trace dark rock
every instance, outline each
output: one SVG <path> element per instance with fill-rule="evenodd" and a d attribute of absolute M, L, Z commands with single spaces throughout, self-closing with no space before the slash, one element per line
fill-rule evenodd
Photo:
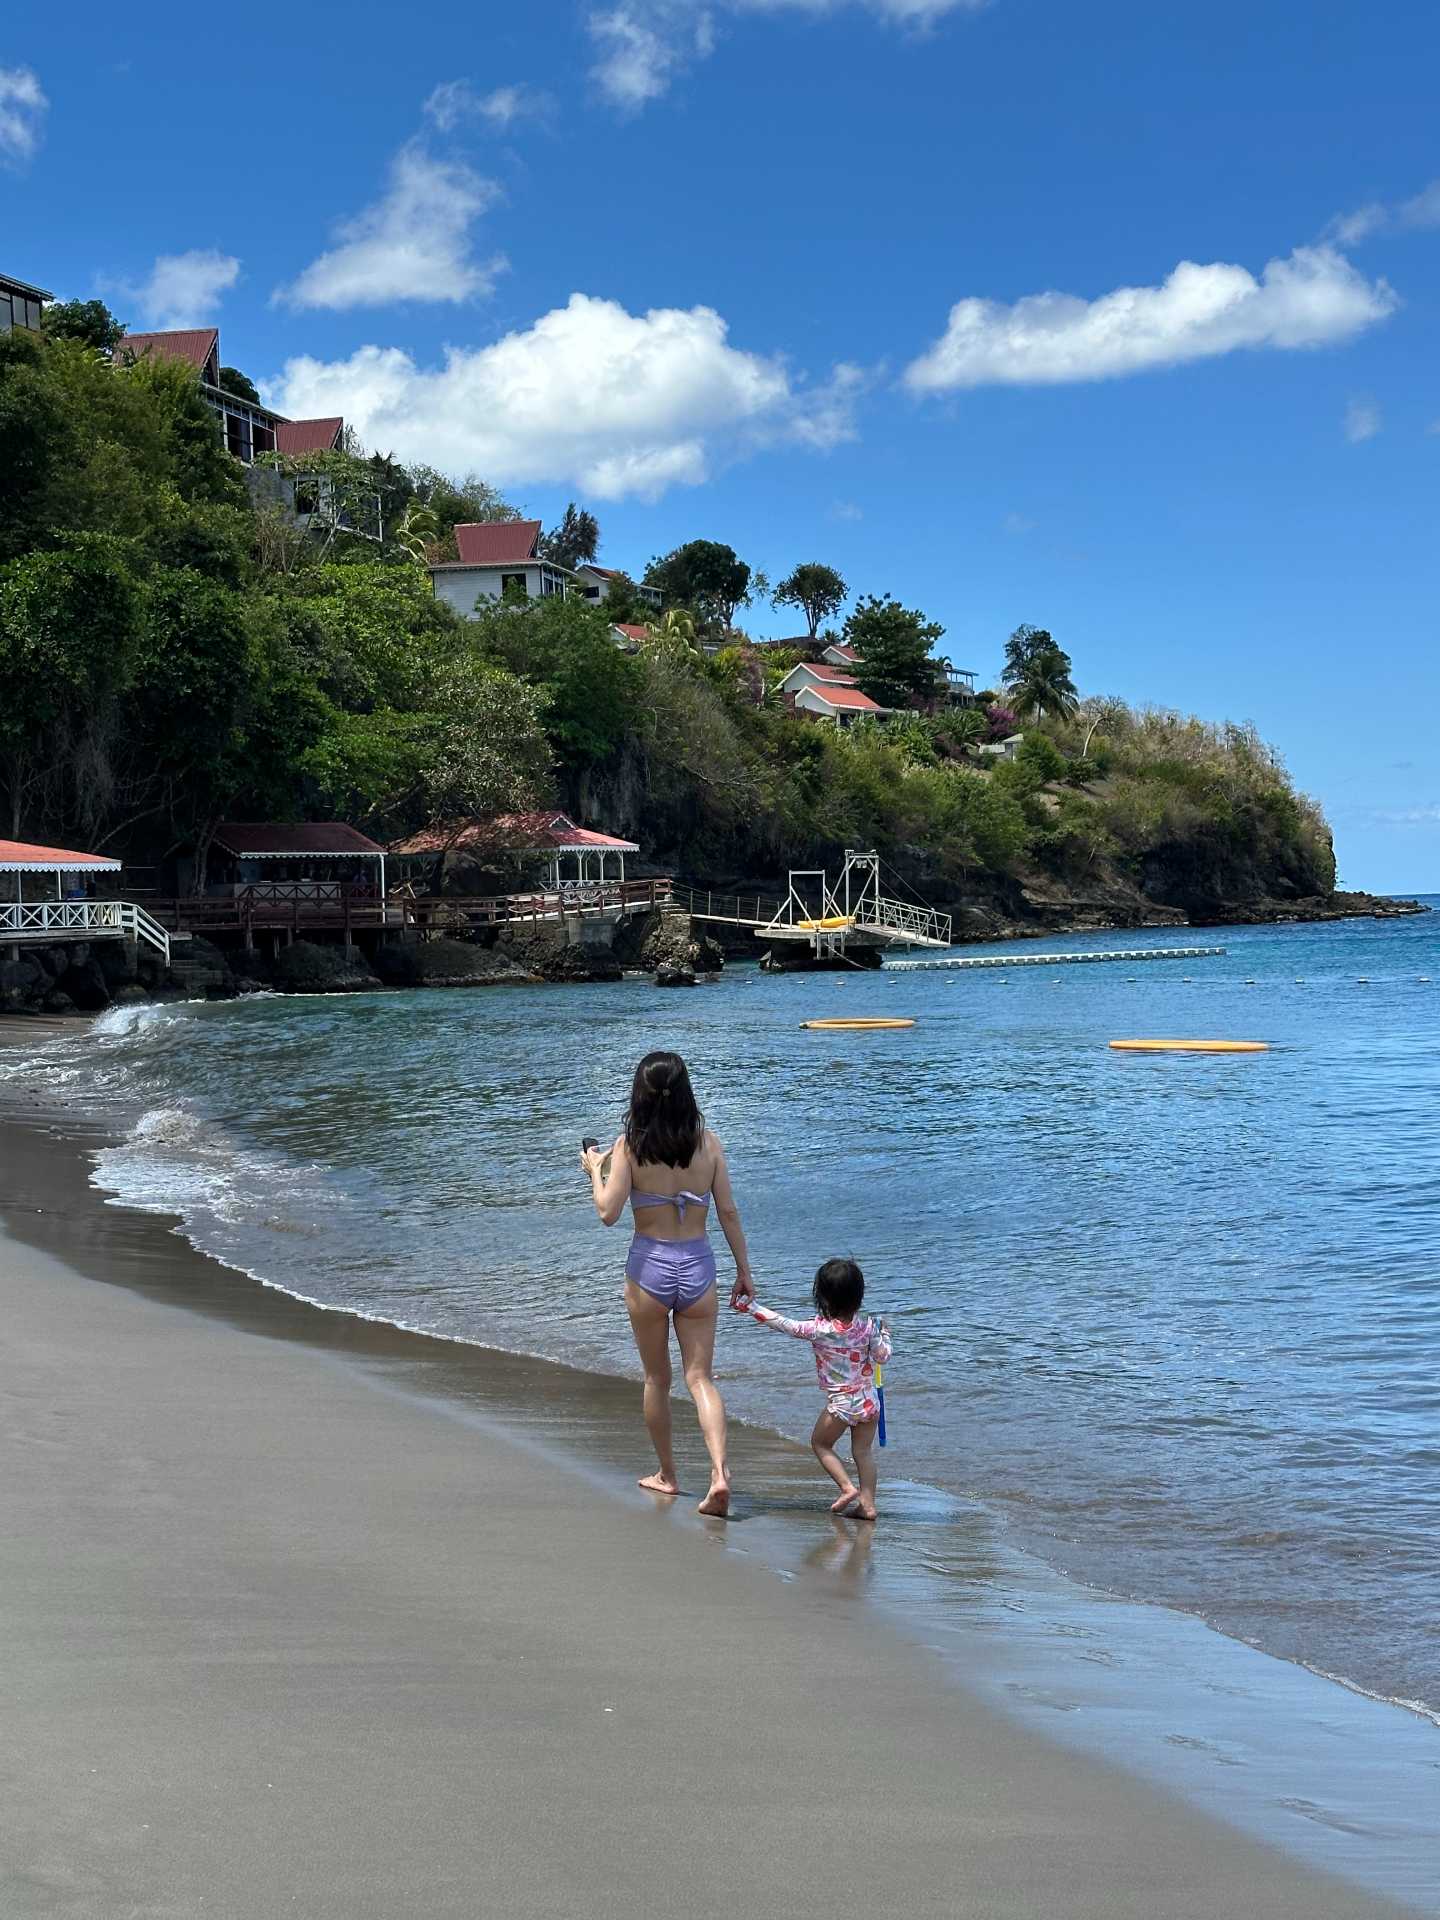
<path fill-rule="evenodd" d="M 93 957 L 110 992 L 115 998 L 116 989 L 123 984 L 136 981 L 138 974 L 138 960 L 135 945 L 126 939 L 96 943 Z"/>
<path fill-rule="evenodd" d="M 410 944 L 385 944 L 375 955 L 375 970 L 384 984 L 400 987 L 463 987 L 496 984 L 534 984 L 540 977 L 517 963 L 508 953 L 460 940 L 443 938 Z"/>
<path fill-rule="evenodd" d="M 695 924 L 686 913 L 657 914 L 647 927 L 639 951 L 640 964 L 648 970 L 657 972 L 664 968 L 709 972 L 718 971 L 724 967 L 724 954 L 717 942 L 706 933 L 697 931 Z"/>
<path fill-rule="evenodd" d="M 115 1005 L 121 1006 L 149 1002 L 150 994 L 137 982 L 120 982 L 112 991 L 112 1000 Z"/>
<path fill-rule="evenodd" d="M 495 952 L 506 957 L 514 964 L 546 981 L 568 983 L 619 981 L 623 976 L 621 965 L 614 952 L 606 947 L 567 944 L 564 930 L 558 926 L 504 927 L 496 941 Z"/>
<path fill-rule="evenodd" d="M 97 960 L 88 957 L 78 962 L 73 962 L 58 979 L 57 989 L 68 998 L 74 1007 L 82 1011 L 99 1011 L 111 1005 L 111 994 L 102 969 Z"/>
<path fill-rule="evenodd" d="M 66 993 L 53 988 L 45 994 L 41 1006 L 44 1012 L 56 1014 L 68 1014 L 76 1011 L 74 1003 Z"/>
<path fill-rule="evenodd" d="M 281 991 L 318 993 L 363 991 L 378 987 L 379 981 L 357 948 L 340 944 L 324 946 L 307 941 L 296 941 L 281 950 L 275 961 L 275 981 Z"/>
<path fill-rule="evenodd" d="M 696 974 L 687 968 L 676 966 L 662 966 L 655 971 L 654 984 L 658 987 L 694 987 L 696 983 Z"/>

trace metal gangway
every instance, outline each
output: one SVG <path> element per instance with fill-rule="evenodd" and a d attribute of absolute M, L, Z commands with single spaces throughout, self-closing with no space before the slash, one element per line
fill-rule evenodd
<path fill-rule="evenodd" d="M 677 885 L 671 898 L 695 919 L 746 927 L 759 939 L 790 944 L 808 944 L 817 959 L 843 959 L 849 947 L 911 947 L 945 949 L 951 945 L 951 916 L 881 893 L 879 853 L 847 849 L 842 870 L 833 886 L 826 869 L 790 869 L 786 897 L 778 902 L 751 895 L 724 897 Z"/>

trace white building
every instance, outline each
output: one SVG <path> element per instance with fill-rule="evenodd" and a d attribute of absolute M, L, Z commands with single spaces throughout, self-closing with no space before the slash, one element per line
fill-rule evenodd
<path fill-rule="evenodd" d="M 875 718 L 886 717 L 891 712 L 860 691 L 850 673 L 840 666 L 823 661 L 807 662 L 797 664 L 780 684 L 779 691 L 791 709 L 831 720 L 837 725 L 848 725 L 865 715 Z"/>
<path fill-rule="evenodd" d="M 461 524 L 454 529 L 459 558 L 453 562 L 440 562 L 429 568 L 436 596 L 463 617 L 473 616 L 481 602 L 505 597 L 540 598 L 564 594 L 575 587 L 576 575 L 568 569 L 538 556 L 538 546 L 542 523 L 536 520 Z"/>
<path fill-rule="evenodd" d="M 608 598 L 611 584 L 619 570 L 599 566 L 591 561 L 578 566 L 575 574 L 581 593 L 590 603 L 599 603 Z M 663 602 L 660 590 L 652 586 L 637 583 L 635 589 L 638 599 L 658 610 Z"/>

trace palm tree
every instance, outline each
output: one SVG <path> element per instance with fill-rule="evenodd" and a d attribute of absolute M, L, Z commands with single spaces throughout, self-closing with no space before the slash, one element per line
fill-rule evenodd
<path fill-rule="evenodd" d="M 976 706 L 965 706 L 954 709 L 945 715 L 937 728 L 944 742 L 966 754 L 984 739 L 988 729 L 985 716 Z"/>
<path fill-rule="evenodd" d="M 438 541 L 440 534 L 438 519 L 433 509 L 412 498 L 408 504 L 402 517 L 393 530 L 393 538 L 416 564 L 423 567 L 427 561 L 429 548 Z"/>
<path fill-rule="evenodd" d="M 696 623 L 693 615 L 682 609 L 672 608 L 664 613 L 658 621 L 652 620 L 646 625 L 646 644 L 657 652 L 674 655 L 693 652 L 695 645 Z"/>
<path fill-rule="evenodd" d="M 1037 653 L 1023 664 L 1013 679 L 1006 682 L 1017 711 L 1038 716 L 1051 715 L 1063 718 L 1073 712 L 1078 700 L 1068 656 L 1056 646 Z"/>

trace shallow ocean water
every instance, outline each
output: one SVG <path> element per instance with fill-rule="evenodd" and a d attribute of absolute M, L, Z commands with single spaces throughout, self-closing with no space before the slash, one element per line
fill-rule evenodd
<path fill-rule="evenodd" d="M 619 1290 L 626 1237 L 598 1227 L 575 1164 L 580 1134 L 615 1130 L 636 1057 L 653 1044 L 678 1046 L 730 1155 L 763 1300 L 796 1308 L 821 1257 L 858 1257 L 897 1340 L 886 1382 L 892 1440 L 881 1469 L 979 1503 L 1015 1545 L 1095 1587 L 1184 1609 L 1237 1637 L 1440 1719 L 1440 1045 L 1440 915 L 1395 922 L 1056 939 L 1045 950 L 1224 943 L 1225 958 L 1099 967 L 775 978 L 741 967 L 694 993 L 656 993 L 645 983 L 126 1009 L 3 1069 L 111 1112 L 127 1138 L 100 1156 L 97 1179 L 128 1204 L 181 1212 L 196 1243 L 263 1279 L 326 1305 L 602 1370 L 634 1371 Z M 735 1413 L 798 1436 L 814 1417 L 813 1375 L 803 1351 L 736 1318 L 721 1325 L 720 1370 Z M 1274 1050 L 1253 1057 L 1116 1056 L 1106 1040 L 1147 1034 L 1261 1038 Z M 914 1014 L 909 1032 L 815 1035 L 800 1020 L 836 1012 Z"/>

